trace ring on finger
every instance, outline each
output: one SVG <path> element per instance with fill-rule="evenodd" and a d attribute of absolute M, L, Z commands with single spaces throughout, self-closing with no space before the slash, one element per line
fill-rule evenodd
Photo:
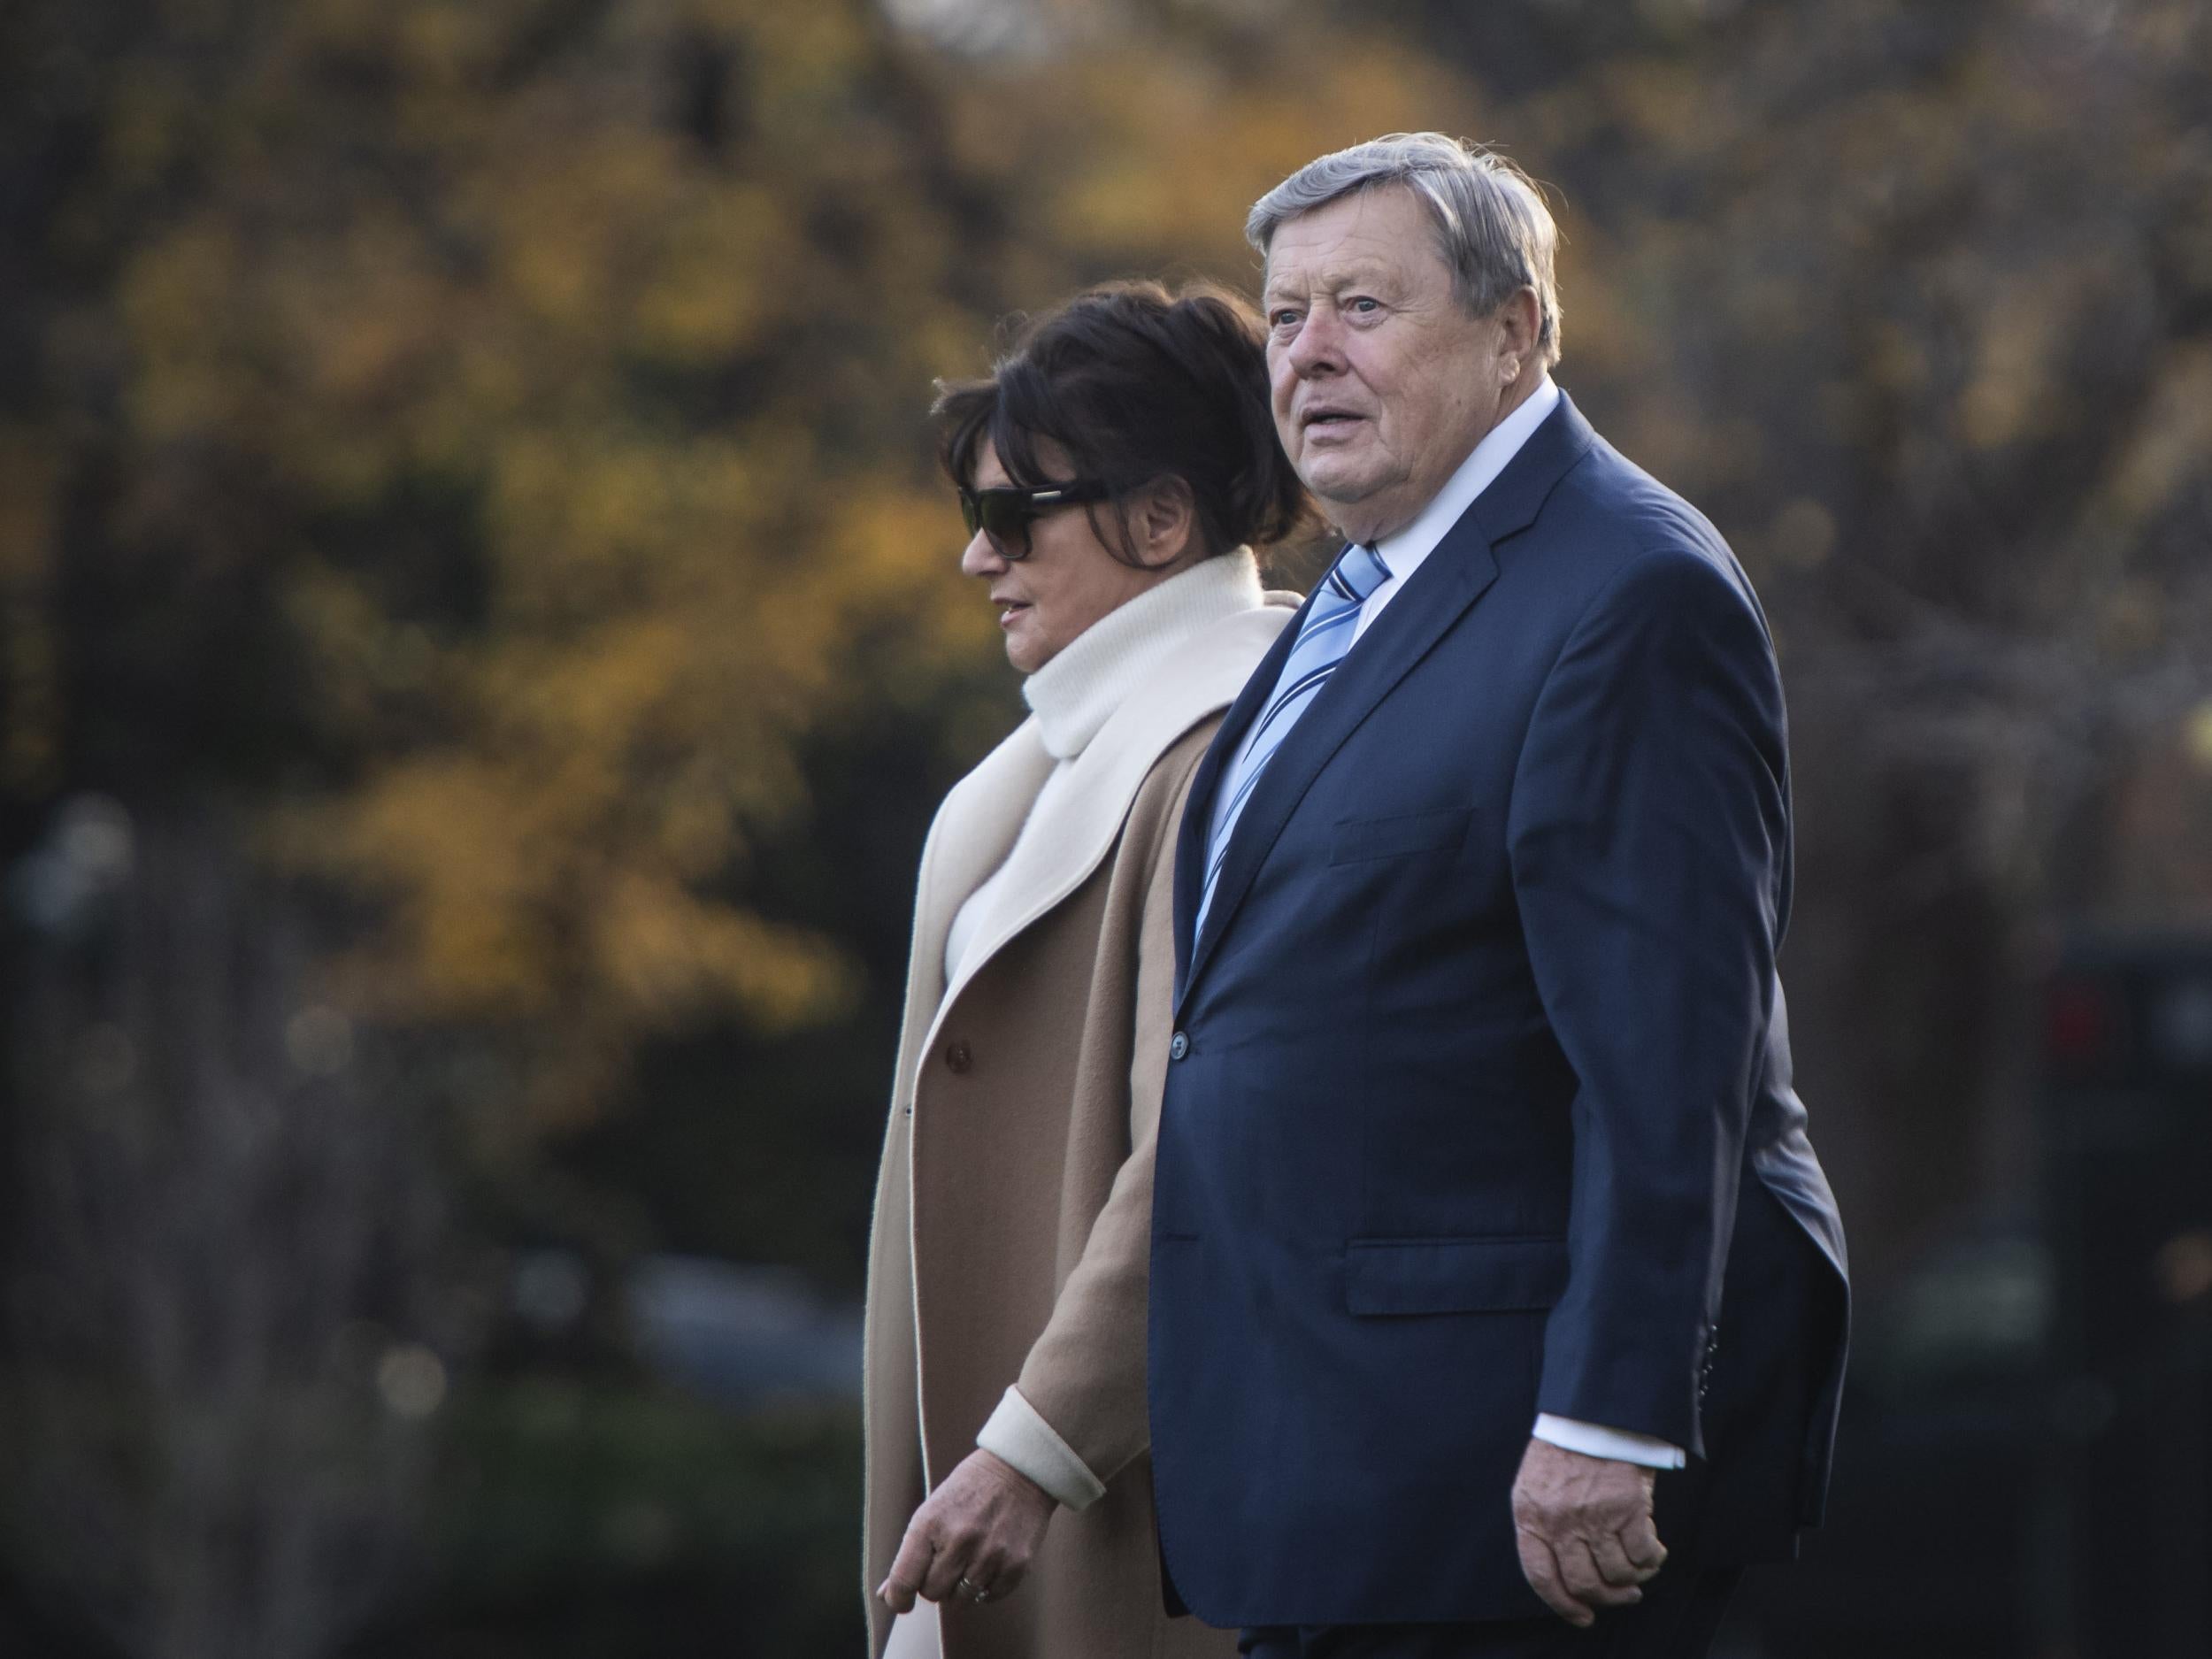
<path fill-rule="evenodd" d="M 973 1603 L 979 1605 L 987 1601 L 990 1594 L 988 1590 L 976 1585 L 964 1575 L 957 1579 L 957 1587 L 965 1593 Z"/>

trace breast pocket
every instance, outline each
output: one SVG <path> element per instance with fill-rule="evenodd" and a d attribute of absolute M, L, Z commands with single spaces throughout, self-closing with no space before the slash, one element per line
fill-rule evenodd
<path fill-rule="evenodd" d="M 1456 851 L 1465 841 L 1474 814 L 1472 809 L 1452 809 L 1388 817 L 1340 820 L 1335 825 L 1331 843 L 1330 864 L 1338 864 L 1405 856 L 1425 852 Z"/>

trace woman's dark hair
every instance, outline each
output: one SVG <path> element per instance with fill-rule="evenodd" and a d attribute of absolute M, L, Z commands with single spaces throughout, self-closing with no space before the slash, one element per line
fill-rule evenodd
<path fill-rule="evenodd" d="M 1066 452 L 1074 478 L 1104 483 L 1120 494 L 1174 476 L 1188 486 L 1206 554 L 1279 542 L 1299 529 L 1311 511 L 1304 489 L 1277 441 L 1271 417 L 1263 326 L 1249 304 L 1224 288 L 1195 282 L 1173 294 L 1156 281 L 1128 281 L 1094 288 L 1023 325 L 987 379 L 940 382 L 932 413 L 941 424 L 940 461 L 956 484 L 972 485 L 982 440 L 988 439 L 1012 484 L 1034 488 L 1069 480 L 1043 466 L 1037 446 L 1047 439 Z M 1126 564 L 1142 563 L 1125 522 L 1118 537 L 1105 534 L 1093 509 L 1093 526 Z"/>

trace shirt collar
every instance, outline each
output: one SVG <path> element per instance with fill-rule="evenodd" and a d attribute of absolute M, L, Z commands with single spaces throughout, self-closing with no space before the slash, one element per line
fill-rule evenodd
<path fill-rule="evenodd" d="M 1490 484 L 1494 482 L 1561 400 L 1561 391 L 1547 373 L 1528 396 L 1479 441 L 1436 495 L 1405 528 L 1378 541 L 1377 549 L 1389 569 L 1393 584 L 1407 580 Z"/>

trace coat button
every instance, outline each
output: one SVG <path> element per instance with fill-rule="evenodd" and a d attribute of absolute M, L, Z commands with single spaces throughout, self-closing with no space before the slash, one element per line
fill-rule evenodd
<path fill-rule="evenodd" d="M 948 1046 L 944 1055 L 945 1064 L 956 1074 L 965 1074 L 971 1070 L 972 1064 L 972 1054 L 969 1044 L 964 1040 L 956 1040 Z"/>
<path fill-rule="evenodd" d="M 1170 1048 L 1170 1056 L 1172 1060 L 1179 1061 L 1185 1057 L 1189 1050 L 1189 1041 L 1186 1033 L 1179 1031 L 1172 1037 Z"/>

